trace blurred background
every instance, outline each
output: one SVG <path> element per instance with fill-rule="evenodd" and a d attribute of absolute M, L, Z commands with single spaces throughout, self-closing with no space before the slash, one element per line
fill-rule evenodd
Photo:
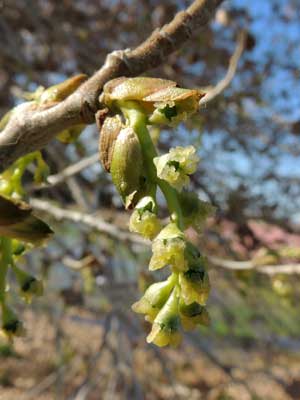
<path fill-rule="evenodd" d="M 97 150 L 98 135 L 95 126 L 88 126 L 74 144 L 65 145 L 54 139 L 42 152 L 50 168 L 49 184 L 41 188 L 33 185 L 31 170 L 25 177 L 25 187 L 35 209 L 56 230 L 55 238 L 44 248 L 29 253 L 22 261 L 26 268 L 45 278 L 45 295 L 25 308 L 16 297 L 15 306 L 26 322 L 27 337 L 15 340 L 14 347 L 0 340 L 0 398 L 4 400 L 17 399 L 57 399 L 80 400 L 139 399 L 277 400 L 300 399 L 300 315 L 299 311 L 300 235 L 300 164 L 298 160 L 300 152 L 300 0 L 228 0 L 223 3 L 209 26 L 196 34 L 179 52 L 169 57 L 159 69 L 150 71 L 147 75 L 175 80 L 182 87 L 210 89 L 227 78 L 229 84 L 220 94 L 204 105 L 197 116 L 173 130 L 162 130 L 158 149 L 165 152 L 170 146 L 195 144 L 201 158 L 200 168 L 193 178 L 193 188 L 203 200 L 210 201 L 217 209 L 215 217 L 210 219 L 201 238 L 190 232 L 208 258 L 212 290 L 208 305 L 212 325 L 186 336 L 180 349 L 159 349 L 145 343 L 148 327 L 129 307 L 140 295 L 140 289 L 152 279 L 146 271 L 151 249 L 126 230 L 130 213 L 125 213 L 108 174 L 103 171 L 98 161 Z M 113 50 L 136 46 L 156 28 L 168 22 L 175 13 L 189 5 L 191 1 L 125 0 L 1 0 L 0 8 L 0 116 L 20 102 L 24 91 L 33 91 L 39 86 L 51 86 L 77 73 L 93 74 L 103 63 L 107 54 Z"/>

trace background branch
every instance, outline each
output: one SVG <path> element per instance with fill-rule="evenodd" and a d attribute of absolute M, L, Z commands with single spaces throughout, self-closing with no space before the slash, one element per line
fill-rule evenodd
<path fill-rule="evenodd" d="M 47 183 L 37 185 L 35 184 L 29 187 L 29 192 L 36 190 L 47 189 L 55 186 L 65 181 L 69 178 L 79 173 L 83 170 L 98 162 L 99 162 L 99 154 L 98 152 L 83 158 L 79 161 L 68 166 L 58 173 L 47 176 Z"/>
<path fill-rule="evenodd" d="M 214 265 L 230 270 L 235 271 L 248 270 L 255 269 L 255 271 L 269 275 L 280 274 L 300 274 L 300 264 L 291 264 L 269 265 L 259 265 L 254 262 L 256 261 L 241 261 L 229 260 L 213 256 L 206 255 L 209 261 Z"/>
<path fill-rule="evenodd" d="M 242 31 L 239 35 L 236 48 L 230 59 L 228 69 L 226 74 L 223 79 L 218 82 L 213 88 L 209 89 L 206 95 L 200 99 L 199 104 L 201 105 L 206 104 L 214 99 L 228 87 L 234 77 L 238 67 L 238 63 L 245 48 L 246 39 L 247 35 L 245 31 Z"/>
<path fill-rule="evenodd" d="M 50 215 L 59 221 L 63 220 L 67 220 L 78 223 L 81 223 L 89 227 L 98 231 L 106 234 L 116 239 L 124 241 L 128 241 L 134 243 L 141 244 L 145 245 L 148 242 L 139 236 L 120 229 L 113 224 L 111 224 L 103 220 L 99 215 L 95 214 L 89 214 L 74 210 L 70 210 L 61 208 L 54 205 L 49 202 L 44 200 L 36 199 L 30 199 L 30 204 L 33 209 L 44 212 Z"/>
<path fill-rule="evenodd" d="M 67 220 L 78 223 L 81 223 L 89 227 L 122 241 L 126 241 L 141 245 L 149 245 L 149 242 L 137 235 L 122 230 L 118 227 L 103 220 L 99 215 L 93 214 L 88 214 L 77 211 L 64 209 L 56 206 L 47 201 L 38 199 L 31 199 L 30 203 L 33 209 L 47 213 L 57 220 Z M 253 269 L 257 272 L 269 275 L 279 274 L 300 274 L 300 264 L 265 265 L 259 265 L 254 262 L 256 261 L 241 261 L 229 260 L 205 254 L 209 262 L 213 265 L 234 271 L 249 270 Z"/>
<path fill-rule="evenodd" d="M 188 40 L 197 29 L 206 25 L 209 21 L 218 6 L 224 0 L 195 0 L 186 10 L 178 13 L 172 21 L 159 30 L 155 30 L 143 43 L 133 50 L 116 51 L 108 55 L 104 66 L 98 71 L 75 92 L 64 101 L 46 110 L 33 110 L 30 104 L 25 105 L 16 112 L 0 135 L 0 172 L 5 169 L 20 156 L 43 147 L 62 130 L 81 123 L 89 124 L 94 122 L 94 114 L 100 107 L 98 99 L 104 84 L 108 81 L 119 76 L 137 76 L 152 68 L 156 67 L 162 63 L 168 55 L 177 50 Z"/>

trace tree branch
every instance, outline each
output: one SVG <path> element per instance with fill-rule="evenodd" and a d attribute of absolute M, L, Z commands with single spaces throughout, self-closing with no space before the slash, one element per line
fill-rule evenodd
<path fill-rule="evenodd" d="M 5 169 L 20 156 L 43 147 L 61 131 L 74 125 L 83 123 L 87 124 L 94 123 L 94 114 L 100 107 L 98 99 L 104 85 L 107 81 L 120 76 L 137 76 L 152 68 L 159 66 L 169 54 L 177 50 L 189 39 L 196 30 L 206 25 L 219 5 L 224 0 L 195 0 L 186 10 L 178 13 L 172 21 L 159 30 L 155 30 L 143 43 L 133 50 L 116 51 L 108 55 L 104 66 L 98 71 L 75 92 L 64 101 L 46 110 L 33 110 L 30 104 L 25 104 L 16 112 L 0 135 L 0 172 Z"/>
<path fill-rule="evenodd" d="M 47 201 L 38 199 L 31 199 L 30 203 L 33 209 L 47 213 L 57 220 L 68 220 L 76 223 L 80 223 L 98 231 L 106 234 L 116 239 L 123 241 L 127 241 L 134 244 L 144 245 L 145 246 L 150 245 L 150 242 L 137 235 L 124 231 L 113 225 L 105 221 L 99 216 L 61 208 L 54 205 Z M 232 271 L 253 270 L 256 272 L 269 275 L 280 274 L 300 274 L 300 264 L 265 265 L 258 265 L 253 260 L 245 261 L 228 260 L 206 254 L 204 255 L 212 265 L 218 266 Z"/>
<path fill-rule="evenodd" d="M 253 269 L 256 272 L 263 273 L 268 275 L 281 274 L 300 274 L 300 264 L 291 264 L 269 265 L 261 265 L 255 264 L 255 262 L 250 260 L 248 261 L 242 261 L 228 260 L 221 258 L 213 256 L 206 255 L 207 259 L 214 265 L 222 267 L 226 269 L 234 271 L 249 270 Z"/>
<path fill-rule="evenodd" d="M 237 43 L 235 50 L 230 59 L 228 68 L 226 74 L 223 79 L 218 82 L 213 88 L 209 89 L 206 95 L 200 99 L 199 104 L 201 105 L 206 104 L 211 101 L 221 93 L 228 87 L 235 75 L 240 58 L 245 48 L 246 37 L 247 35 L 245 31 L 242 31 L 239 35 Z"/>
<path fill-rule="evenodd" d="M 77 162 L 68 166 L 58 173 L 51 175 L 47 177 L 47 182 L 42 184 L 36 185 L 38 184 L 33 184 L 27 188 L 27 193 L 29 193 L 36 190 L 47 189 L 51 188 L 64 182 L 69 178 L 79 173 L 83 170 L 91 166 L 99 161 L 99 153 L 97 152 L 90 156 L 84 157 L 86 158 L 81 159 Z"/>
<path fill-rule="evenodd" d="M 147 240 L 144 239 L 139 236 L 126 231 L 121 230 L 116 226 L 105 221 L 98 215 L 94 214 L 89 214 L 78 211 L 67 209 L 60 208 L 54 205 L 48 201 L 33 198 L 29 200 L 32 208 L 39 211 L 44 212 L 50 215 L 59 221 L 64 220 L 68 220 L 76 223 L 80 223 L 98 231 L 106 234 L 113 238 L 123 241 L 127 241 L 133 243 L 143 245 L 147 244 Z"/>

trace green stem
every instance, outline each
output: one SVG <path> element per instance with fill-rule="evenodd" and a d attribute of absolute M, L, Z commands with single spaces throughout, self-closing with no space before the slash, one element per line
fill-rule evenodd
<path fill-rule="evenodd" d="M 0 237 L 1 248 L 0 269 L 0 302 L 2 303 L 6 302 L 5 301 L 6 277 L 8 268 L 10 263 L 11 263 L 12 257 L 12 252 L 11 239 L 4 237 Z"/>
<path fill-rule="evenodd" d="M 157 156 L 157 153 L 148 130 L 147 127 L 147 117 L 144 113 L 139 107 L 138 104 L 132 101 L 121 102 L 121 109 L 124 114 L 128 120 L 130 125 L 133 129 L 137 135 L 141 146 L 144 158 L 146 161 L 146 166 L 149 178 L 153 183 L 157 183 L 156 171 L 153 162 L 153 158 Z"/>
<path fill-rule="evenodd" d="M 135 101 L 119 101 L 118 103 L 123 113 L 128 120 L 130 125 L 137 135 L 142 148 L 143 155 L 146 162 L 147 173 L 151 181 L 159 186 L 165 197 L 171 216 L 171 220 L 177 224 L 180 229 L 184 229 L 182 213 L 176 190 L 170 186 L 167 182 L 158 178 L 157 175 L 155 166 L 152 159 L 158 155 L 155 147 L 153 143 L 149 132 L 147 128 L 147 117 L 143 111 Z"/>

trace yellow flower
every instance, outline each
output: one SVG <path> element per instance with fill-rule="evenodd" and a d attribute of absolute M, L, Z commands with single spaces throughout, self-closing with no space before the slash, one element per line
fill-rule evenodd
<path fill-rule="evenodd" d="M 186 270 L 185 251 L 186 244 L 183 232 L 179 230 L 175 223 L 170 223 L 163 229 L 155 239 L 152 245 L 152 249 L 153 253 L 149 266 L 149 270 L 156 270 L 162 268 L 167 265 L 171 266 L 175 269 L 181 271 Z"/>
<path fill-rule="evenodd" d="M 155 203 L 153 199 L 149 196 L 148 196 L 141 199 L 139 203 L 137 204 L 136 208 L 132 214 L 130 219 L 129 226 L 130 231 L 138 233 L 145 237 L 145 238 L 152 239 L 158 234 L 161 229 L 161 223 L 156 214 L 155 209 Z"/>
<path fill-rule="evenodd" d="M 209 278 L 204 266 L 204 260 L 200 257 L 197 264 L 190 265 L 188 270 L 184 272 L 179 274 L 179 283 L 181 290 L 181 296 L 184 302 L 189 305 L 195 302 L 199 303 L 201 305 L 205 305 L 209 294 L 210 289 Z"/>
<path fill-rule="evenodd" d="M 194 329 L 197 325 L 203 325 L 207 326 L 210 322 L 209 315 L 207 311 L 204 307 L 199 304 L 195 302 L 190 304 L 191 305 L 187 305 L 182 301 L 180 301 L 180 305 L 179 306 L 181 322 L 184 330 L 186 331 L 190 331 Z"/>
<path fill-rule="evenodd" d="M 215 207 L 208 203 L 199 199 L 196 193 L 184 191 L 179 194 L 179 200 L 183 216 L 185 228 L 192 226 L 200 233 L 207 218 L 212 215 L 215 211 Z"/>
<path fill-rule="evenodd" d="M 196 112 L 199 107 L 199 99 L 205 95 L 202 91 L 175 87 L 168 87 L 152 94 L 143 99 L 146 102 L 153 102 L 155 109 L 153 113 L 149 118 L 149 122 L 153 124 L 164 124 L 174 126 L 180 122 L 186 120 L 188 116 Z"/>
<path fill-rule="evenodd" d="M 168 345 L 174 346 L 175 347 L 179 345 L 181 341 L 181 335 L 179 331 L 180 324 L 180 320 L 178 310 L 178 299 L 176 289 L 173 289 L 172 293 L 168 300 L 160 311 L 157 315 L 153 323 L 152 329 L 150 333 L 147 338 L 147 343 L 153 343 L 158 346 L 161 347 Z"/>
<path fill-rule="evenodd" d="M 133 312 L 144 314 L 146 315 L 145 319 L 150 322 L 152 322 L 160 310 L 166 302 L 175 284 L 174 280 L 175 276 L 171 275 L 166 281 L 155 283 L 148 287 L 142 298 L 137 302 L 132 305 Z"/>
<path fill-rule="evenodd" d="M 182 147 L 177 145 L 177 147 L 170 149 L 169 153 L 166 154 L 159 157 L 155 157 L 153 160 L 157 170 L 157 176 L 161 179 L 165 180 L 173 187 L 179 191 L 181 191 L 183 187 L 188 186 L 190 181 L 189 176 L 196 171 L 197 165 L 199 161 L 199 157 L 196 153 L 196 149 L 192 146 Z"/>
<path fill-rule="evenodd" d="M 132 214 L 130 219 L 129 228 L 131 232 L 135 232 L 140 234 L 144 237 L 149 239 L 153 239 L 158 233 L 161 229 L 161 224 L 156 214 L 153 213 L 147 210 L 141 213 L 136 209 Z"/>
<path fill-rule="evenodd" d="M 24 336 L 26 332 L 22 322 L 20 321 L 12 309 L 9 308 L 6 304 L 2 302 L 1 304 L 2 310 L 2 331 L 10 340 L 15 336 L 17 337 Z"/>
<path fill-rule="evenodd" d="M 31 302 L 33 296 L 38 296 L 38 297 L 43 295 L 43 285 L 42 281 L 38 280 L 38 279 L 17 267 L 16 265 L 12 264 L 12 268 L 16 276 L 18 283 L 20 287 L 20 293 L 23 298 L 27 303 Z"/>

